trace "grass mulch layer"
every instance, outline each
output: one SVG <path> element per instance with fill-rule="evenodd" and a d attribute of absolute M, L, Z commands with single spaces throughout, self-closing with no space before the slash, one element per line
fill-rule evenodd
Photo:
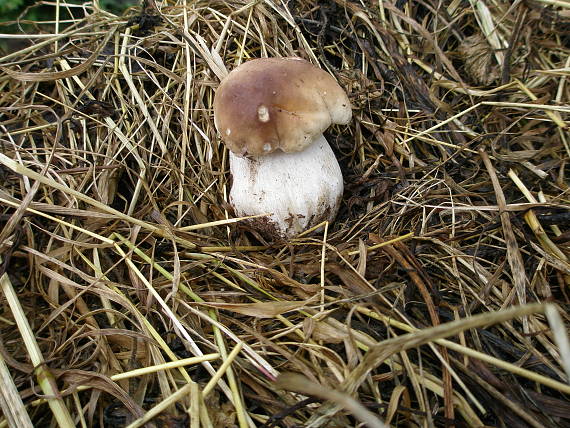
<path fill-rule="evenodd" d="M 55 9 L 55 21 L 20 24 L 32 35 L 0 35 L 1 39 L 24 41 L 17 51 L 0 53 L 0 427 L 328 427 L 568 427 L 570 423 L 570 347 L 567 336 L 570 283 L 569 101 L 570 95 L 570 5 L 566 0 L 284 1 L 152 0 L 117 17 L 101 9 L 98 2 L 75 4 L 58 1 L 40 2 Z M 221 78 L 248 58 L 300 56 L 330 72 L 350 96 L 354 118 L 348 126 L 334 126 L 325 133 L 340 162 L 346 184 L 342 207 L 335 222 L 286 242 L 268 241 L 234 214 L 226 199 L 229 191 L 228 154 L 213 124 L 212 101 Z"/>

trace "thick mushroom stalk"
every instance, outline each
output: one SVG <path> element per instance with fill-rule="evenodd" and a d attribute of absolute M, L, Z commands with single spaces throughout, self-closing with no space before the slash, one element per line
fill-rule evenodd
<path fill-rule="evenodd" d="M 230 152 L 230 169 L 233 180 L 230 196 L 230 202 L 239 216 L 270 213 L 269 217 L 262 217 L 252 220 L 254 227 L 269 236 L 290 237 L 326 220 L 332 221 L 337 213 L 343 195 L 343 179 L 340 167 L 333 152 L 325 138 L 321 136 L 302 152 L 288 153 L 276 151 L 268 155 L 251 158 L 240 157 Z"/>

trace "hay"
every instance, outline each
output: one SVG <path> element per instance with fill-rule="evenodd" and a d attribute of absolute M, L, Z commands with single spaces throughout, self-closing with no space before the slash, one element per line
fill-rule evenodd
<path fill-rule="evenodd" d="M 3 310 L 0 314 L 0 426 L 78 426 L 305 427 L 394 426 L 564 426 L 570 423 L 568 317 L 570 206 L 566 174 L 570 151 L 568 128 L 569 6 L 560 0 L 440 2 L 252 1 L 150 1 L 118 18 L 93 3 L 69 4 L 44 2 L 58 11 L 55 23 L 34 23 L 35 36 L 0 35 L 30 41 L 28 46 L 0 57 L 0 270 Z M 349 127 L 332 127 L 326 134 L 341 164 L 346 186 L 342 209 L 334 223 L 286 242 L 268 242 L 230 211 L 227 154 L 214 128 L 211 107 L 218 81 L 243 61 L 264 56 L 301 56 L 331 72 L 349 94 L 355 116 Z"/>

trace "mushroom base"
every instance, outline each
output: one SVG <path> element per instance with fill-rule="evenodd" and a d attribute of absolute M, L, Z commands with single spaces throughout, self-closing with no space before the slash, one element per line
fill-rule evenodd
<path fill-rule="evenodd" d="M 325 138 L 322 135 L 303 151 L 294 153 L 275 152 L 268 155 L 252 158 L 242 158 L 230 152 L 230 169 L 233 180 L 230 196 L 230 201 L 238 216 L 269 214 L 267 217 L 256 219 L 255 224 L 260 223 L 260 232 L 273 238 L 289 238 L 326 220 L 332 221 L 338 212 L 343 192 L 343 180 L 340 167 L 333 152 Z"/>

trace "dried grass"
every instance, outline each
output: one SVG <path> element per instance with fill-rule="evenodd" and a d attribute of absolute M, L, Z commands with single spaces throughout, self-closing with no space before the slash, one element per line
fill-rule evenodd
<path fill-rule="evenodd" d="M 148 2 L 118 18 L 100 9 L 98 2 L 75 5 L 59 1 L 42 3 L 60 9 L 55 24 L 35 24 L 37 35 L 20 37 L 30 45 L 0 57 L 0 271 L 3 309 L 0 315 L 0 426 L 186 426 L 197 427 L 500 426 L 567 426 L 570 422 L 570 347 L 567 334 L 570 275 L 570 209 L 567 167 L 570 156 L 568 91 L 570 9 L 564 0 L 472 1 L 362 2 L 194 1 Z M 220 77 L 250 57 L 301 55 L 331 72 L 350 95 L 355 118 L 349 127 L 334 127 L 327 132 L 347 182 L 343 206 L 335 223 L 285 242 L 267 242 L 241 219 L 235 219 L 227 202 L 228 180 L 227 154 L 214 129 L 211 104 Z"/>

